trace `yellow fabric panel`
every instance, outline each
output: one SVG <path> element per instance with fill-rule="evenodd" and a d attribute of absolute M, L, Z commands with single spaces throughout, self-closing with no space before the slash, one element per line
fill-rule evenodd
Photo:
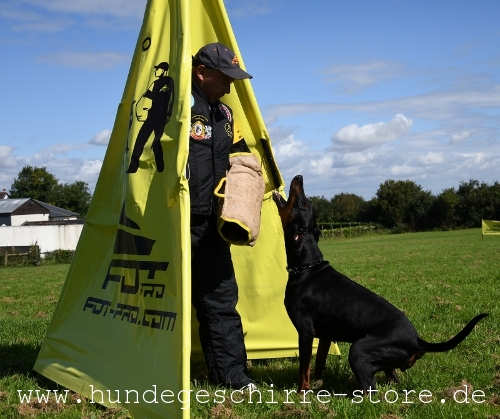
<path fill-rule="evenodd" d="M 175 1 L 150 1 L 146 9 L 143 25 L 135 50 L 127 82 L 84 229 L 56 309 L 34 368 L 48 378 L 95 401 L 110 406 L 117 400 L 137 418 L 188 418 L 190 413 L 176 398 L 180 390 L 189 388 L 191 306 L 189 281 L 190 273 L 189 202 L 188 186 L 184 174 L 187 159 L 190 122 L 191 56 L 187 21 L 189 0 Z M 169 62 L 168 76 L 175 80 L 174 107 L 172 117 L 165 127 L 161 140 L 165 164 L 165 170 L 159 174 L 151 147 L 152 135 L 144 148 L 138 172 L 126 175 L 131 152 L 140 129 L 144 123 L 138 119 L 135 105 L 157 78 L 154 67 L 163 62 Z M 172 391 L 176 396 L 173 403 L 164 403 L 159 399 L 164 390 Z M 152 400 L 155 390 L 158 403 L 146 403 L 143 399 Z M 133 390 L 138 392 L 140 403 L 136 404 Z M 127 404 L 126 390 L 131 391 Z"/>
<path fill-rule="evenodd" d="M 500 233 L 500 221 L 486 220 L 482 220 L 482 234 L 485 235 L 499 235 Z"/>

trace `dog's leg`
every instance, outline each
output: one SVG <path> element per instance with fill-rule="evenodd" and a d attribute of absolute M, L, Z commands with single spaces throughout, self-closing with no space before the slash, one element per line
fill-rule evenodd
<path fill-rule="evenodd" d="M 315 366 L 314 375 L 314 379 L 318 379 L 321 378 L 322 373 L 325 367 L 328 353 L 331 343 L 331 341 L 327 339 L 319 339 L 318 349 L 317 349 Z"/>
<path fill-rule="evenodd" d="M 361 385 L 365 395 L 369 389 L 376 389 L 375 373 L 378 371 L 372 362 L 372 356 L 370 352 L 377 344 L 376 342 L 368 338 L 363 338 L 352 344 L 349 353 L 348 361 L 355 376 Z"/>
<path fill-rule="evenodd" d="M 311 389 L 310 380 L 311 360 L 312 354 L 313 335 L 299 335 L 299 360 L 300 364 L 299 371 L 299 383 L 298 392 L 305 390 Z"/>
<path fill-rule="evenodd" d="M 400 382 L 399 381 L 399 379 L 397 375 L 395 370 L 393 368 L 392 370 L 388 369 L 390 370 L 385 370 L 384 372 L 387 378 L 392 381 L 396 383 Z"/>

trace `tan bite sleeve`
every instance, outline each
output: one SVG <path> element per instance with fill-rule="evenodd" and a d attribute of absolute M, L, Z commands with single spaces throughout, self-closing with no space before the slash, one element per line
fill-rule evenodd
<path fill-rule="evenodd" d="M 254 246 L 260 230 L 261 210 L 265 186 L 261 166 L 257 157 L 251 153 L 236 153 L 230 155 L 230 168 L 225 178 L 221 180 L 215 191 L 215 195 L 219 197 L 219 210 L 218 231 L 225 240 L 233 244 Z"/>

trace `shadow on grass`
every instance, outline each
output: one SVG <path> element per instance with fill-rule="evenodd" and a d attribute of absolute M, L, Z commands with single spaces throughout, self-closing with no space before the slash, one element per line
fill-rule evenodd
<path fill-rule="evenodd" d="M 285 390 L 291 391 L 297 389 L 299 376 L 299 364 L 297 358 L 279 358 L 277 359 L 264 359 L 252 360 L 248 362 L 251 376 L 258 386 L 264 389 L 268 388 L 272 385 L 275 391 L 284 393 Z M 359 384 L 353 374 L 347 362 L 340 357 L 336 356 L 329 356 L 328 362 L 320 380 L 313 380 L 312 384 L 315 390 L 319 390 L 323 389 L 332 393 L 352 395 L 355 390 L 359 390 Z M 213 386 L 209 383 L 207 367 L 203 361 L 193 361 L 191 364 L 191 381 L 195 386 L 203 388 Z M 378 377 L 382 383 L 385 381 L 382 377 Z M 314 368 L 314 356 L 312 367 Z"/>
<path fill-rule="evenodd" d="M 62 403 L 52 401 L 46 402 L 33 398 L 28 402 L 19 400 L 17 392 L 25 390 L 30 392 L 29 397 L 33 388 L 46 389 L 46 391 L 59 391 L 62 395 L 66 388 L 33 370 L 39 351 L 41 346 L 19 345 L 0 346 L 0 380 L 6 380 L 6 388 L 2 388 L 0 392 L 0 418 L 7 417 L 2 415 L 7 411 L 14 417 L 26 416 L 33 417 L 40 415 L 44 417 L 56 417 L 63 412 L 72 409 L 76 412 L 80 412 L 82 408 L 80 402 L 75 399 L 86 399 L 72 392 L 69 400 Z M 90 404 L 85 400 L 84 407 L 90 416 L 81 416 L 99 419 L 124 417 L 124 410 L 117 408 L 111 408 L 98 404 Z M 72 417 L 80 417 L 79 413 L 74 413 Z"/>
<path fill-rule="evenodd" d="M 40 346 L 20 345 L 14 345 L 10 346 L 0 346 L 0 379 L 11 377 L 22 377 L 34 380 L 42 388 L 62 388 L 60 385 L 33 370 L 33 368 L 40 350 Z"/>
<path fill-rule="evenodd" d="M 32 369 L 38 355 L 41 346 L 21 345 L 12 345 L 10 346 L 0 346 L 0 378 L 17 374 L 27 376 L 34 377 L 38 374 Z"/>

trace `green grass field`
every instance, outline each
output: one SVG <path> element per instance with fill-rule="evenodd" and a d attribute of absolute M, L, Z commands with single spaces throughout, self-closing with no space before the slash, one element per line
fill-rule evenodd
<path fill-rule="evenodd" d="M 500 419 L 500 331 L 498 325 L 500 314 L 500 237 L 481 238 L 480 229 L 362 237 L 319 242 L 324 255 L 336 269 L 383 296 L 406 313 L 424 339 L 431 341 L 446 341 L 476 314 L 487 311 L 490 315 L 480 323 L 466 340 L 454 350 L 444 354 L 426 354 L 412 369 L 400 374 L 399 384 L 388 383 L 383 375 L 377 376 L 378 392 L 363 400 L 352 393 L 359 387 L 347 363 L 348 344 L 339 343 L 342 356 L 329 356 L 327 368 L 315 394 L 309 394 L 306 399 L 289 393 L 297 387 L 298 363 L 295 358 L 251 361 L 251 370 L 261 393 L 261 404 L 257 393 L 245 396 L 242 403 L 191 403 L 192 418 L 244 419 L 257 418 L 377 418 L 385 419 L 412 418 L 483 418 Z M 125 417 L 124 410 L 102 408 L 88 402 L 76 403 L 77 395 L 70 394 L 65 403 L 20 403 L 18 390 L 65 390 L 33 372 L 32 368 L 63 284 L 69 264 L 28 268 L 0 268 L 0 419 L 27 418 L 111 419 Z M 206 382 L 206 372 L 203 364 L 194 364 L 192 370 L 192 387 L 193 391 L 206 390 L 213 393 L 217 390 Z M 341 393 L 348 396 L 332 396 Z"/>

